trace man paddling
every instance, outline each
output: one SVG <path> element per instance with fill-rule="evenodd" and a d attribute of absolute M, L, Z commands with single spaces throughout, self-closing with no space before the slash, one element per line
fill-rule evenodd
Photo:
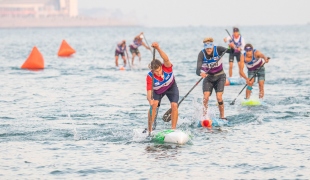
<path fill-rule="evenodd" d="M 259 97 L 260 99 L 264 97 L 264 92 L 265 72 L 265 67 L 261 67 L 264 63 L 268 63 L 269 59 L 263 54 L 259 51 L 255 49 L 252 48 L 254 47 L 250 44 L 246 44 L 244 48 L 245 52 L 245 53 L 241 55 L 240 62 L 238 63 L 239 67 L 239 75 L 245 79 L 248 86 L 247 85 L 246 94 L 246 99 L 249 99 L 251 94 L 253 83 L 254 85 L 254 83 L 257 76 L 259 87 Z M 243 71 L 244 66 L 245 64 L 248 70 L 248 75 L 247 77 Z M 254 75 L 256 76 L 250 81 L 250 78 L 254 76 Z M 256 75 L 255 74 L 256 72 L 259 68 L 260 68 Z"/>
<path fill-rule="evenodd" d="M 139 57 L 139 61 L 141 61 L 141 54 L 138 49 L 139 46 L 143 45 L 145 48 L 150 50 L 150 46 L 149 48 L 143 41 L 143 32 L 142 32 L 134 38 L 133 43 L 129 45 L 131 54 L 132 54 L 132 65 L 134 65 L 134 60 L 137 55 Z"/>
<path fill-rule="evenodd" d="M 238 63 L 240 60 L 240 56 L 245 44 L 245 42 L 244 38 L 240 36 L 239 29 L 236 27 L 234 27 L 233 30 L 233 36 L 231 37 L 229 36 L 223 39 L 225 43 L 228 42 L 230 48 L 233 49 L 232 53 L 230 53 L 229 58 L 229 77 L 232 77 L 232 73 L 233 67 L 234 58 L 235 56 Z"/>
<path fill-rule="evenodd" d="M 175 79 L 173 72 L 173 66 L 165 52 L 159 47 L 158 43 L 154 42 L 152 45 L 153 48 L 157 50 L 163 60 L 163 63 L 157 59 L 153 60 L 150 65 L 151 70 L 148 74 L 146 79 L 147 85 L 147 99 L 152 109 L 152 119 L 150 116 L 150 112 L 148 112 L 148 118 L 152 123 L 149 123 L 148 127 L 148 131 L 151 132 L 153 123 L 155 118 L 157 108 L 162 98 L 166 95 L 170 101 L 172 110 L 171 115 L 172 124 L 171 125 L 171 129 L 176 129 L 178 118 L 178 111 L 179 91 Z M 153 88 L 153 100 L 152 97 L 152 86 Z M 152 82 L 153 77 L 154 75 L 154 82 Z"/>
<path fill-rule="evenodd" d="M 118 67 L 118 59 L 120 54 L 122 58 L 124 63 L 124 68 L 126 67 L 126 63 L 125 52 L 126 51 L 127 56 L 128 54 L 128 52 L 126 46 L 126 42 L 127 41 L 123 40 L 117 44 L 115 51 L 115 64 L 117 69 Z"/>
<path fill-rule="evenodd" d="M 204 108 L 204 117 L 207 113 L 208 105 L 209 98 L 212 93 L 213 89 L 215 90 L 221 119 L 226 119 L 224 115 L 224 105 L 222 96 L 224 91 L 224 87 L 226 80 L 226 75 L 223 69 L 222 59 L 218 59 L 225 53 L 229 53 L 233 50 L 220 46 L 215 46 L 213 43 L 213 38 L 209 37 L 203 40 L 204 45 L 204 49 L 200 51 L 198 56 L 196 74 L 204 78 L 202 87 L 204 96 L 203 100 Z"/>

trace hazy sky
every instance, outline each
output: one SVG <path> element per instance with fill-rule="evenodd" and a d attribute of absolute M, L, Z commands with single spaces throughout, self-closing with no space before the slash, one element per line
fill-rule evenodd
<path fill-rule="evenodd" d="M 310 23 L 310 0 L 79 0 L 79 9 L 88 8 L 105 8 L 114 10 L 119 9 L 127 15 L 136 17 L 142 25 L 151 26 L 171 26 L 204 25 L 208 26 L 247 25 L 275 25 L 298 24 L 303 24 Z"/>

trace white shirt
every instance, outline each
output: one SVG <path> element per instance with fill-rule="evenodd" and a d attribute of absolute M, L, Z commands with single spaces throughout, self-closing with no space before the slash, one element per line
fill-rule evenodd
<path fill-rule="evenodd" d="M 242 36 L 242 39 L 240 34 L 238 38 L 234 38 L 235 43 L 236 42 L 240 42 L 239 41 L 241 37 L 241 47 L 240 47 L 242 51 L 244 50 L 245 42 L 244 38 Z M 227 44 L 231 44 L 229 42 L 231 39 L 231 37 L 229 36 L 227 37 L 226 38 Z"/>

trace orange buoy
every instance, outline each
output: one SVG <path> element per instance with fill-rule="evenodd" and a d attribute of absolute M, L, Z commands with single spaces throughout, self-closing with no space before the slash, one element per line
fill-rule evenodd
<path fill-rule="evenodd" d="M 33 48 L 28 58 L 27 59 L 21 67 L 23 69 L 44 69 L 44 60 L 42 55 L 37 48 L 38 47 L 33 47 Z"/>
<path fill-rule="evenodd" d="M 64 57 L 68 57 L 75 53 L 76 51 L 64 40 L 63 40 L 59 50 L 58 52 L 58 56 Z"/>
<path fill-rule="evenodd" d="M 211 119 L 207 119 L 205 120 L 199 121 L 198 123 L 198 127 L 202 127 L 211 128 L 212 126 L 212 120 Z"/>

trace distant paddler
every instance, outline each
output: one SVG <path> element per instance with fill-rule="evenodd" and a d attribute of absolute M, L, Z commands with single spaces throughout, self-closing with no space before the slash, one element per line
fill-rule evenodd
<path fill-rule="evenodd" d="M 126 41 L 124 40 L 120 41 L 122 42 L 117 43 L 117 45 L 115 51 L 115 62 L 116 68 L 119 68 L 118 59 L 120 54 L 123 60 L 124 66 L 123 66 L 125 69 L 126 65 L 127 60 L 126 62 L 125 51 L 128 56 L 128 52 L 126 46 Z"/>
<path fill-rule="evenodd" d="M 143 41 L 143 32 L 142 32 L 134 38 L 133 43 L 129 45 L 131 54 L 132 54 L 132 65 L 134 65 L 134 60 L 137 55 L 139 58 L 139 63 L 141 60 L 141 54 L 138 49 L 139 46 L 143 45 L 146 49 L 150 50 L 150 46 L 149 48 Z"/>
<path fill-rule="evenodd" d="M 152 120 L 151 118 L 152 123 L 149 123 L 148 130 L 150 133 L 152 130 L 152 125 L 154 121 L 158 105 L 162 98 L 166 95 L 170 102 L 172 111 L 171 114 L 171 121 L 172 119 L 171 129 L 176 129 L 178 118 L 178 110 L 179 92 L 173 72 L 173 66 L 165 52 L 159 47 L 157 42 L 152 43 L 152 47 L 157 50 L 163 60 L 163 63 L 157 59 L 153 60 L 150 65 L 151 70 L 148 74 L 146 79 L 147 85 L 147 99 L 149 103 L 152 108 Z M 153 87 L 153 99 L 151 99 L 152 95 L 152 85 Z M 148 117 L 150 121 L 150 112 L 148 112 Z M 154 82 L 152 82 L 152 76 L 154 76 Z"/>
<path fill-rule="evenodd" d="M 246 44 L 244 48 L 245 52 L 245 53 L 241 55 L 240 62 L 238 63 L 239 65 L 239 75 L 245 79 L 248 86 L 247 85 L 246 94 L 246 99 L 249 99 L 253 88 L 252 87 L 255 81 L 255 80 L 257 76 L 259 87 L 259 97 L 261 100 L 264 96 L 264 92 L 265 72 L 265 67 L 260 67 L 269 62 L 269 58 L 268 58 L 263 54 L 259 51 L 253 48 L 254 47 L 250 44 Z M 244 67 L 245 64 L 248 70 L 248 75 L 247 77 L 243 71 Z M 250 82 L 250 78 L 254 76 L 255 75 L 255 76 Z"/>
<path fill-rule="evenodd" d="M 203 106 L 204 104 L 203 116 L 206 116 L 208 108 L 208 103 L 210 95 L 211 96 L 213 89 L 215 90 L 221 119 L 226 119 L 224 113 L 224 104 L 222 96 L 224 91 L 224 86 L 226 82 L 226 75 L 223 69 L 223 62 L 221 58 L 225 53 L 229 53 L 233 50 L 220 46 L 215 46 L 213 42 L 213 38 L 208 37 L 203 40 L 204 48 L 199 52 L 197 61 L 197 65 L 196 74 L 204 78 L 202 87 L 203 93 Z"/>
<path fill-rule="evenodd" d="M 240 56 L 245 45 L 245 41 L 243 37 L 241 36 L 238 28 L 236 27 L 234 27 L 233 30 L 233 36 L 230 36 L 230 33 L 228 37 L 224 38 L 224 42 L 228 44 L 231 49 L 233 49 L 229 56 L 229 77 L 232 77 L 233 72 L 232 74 L 234 58 L 235 56 L 238 63 L 240 60 Z M 227 33 L 229 33 L 228 30 Z"/>

